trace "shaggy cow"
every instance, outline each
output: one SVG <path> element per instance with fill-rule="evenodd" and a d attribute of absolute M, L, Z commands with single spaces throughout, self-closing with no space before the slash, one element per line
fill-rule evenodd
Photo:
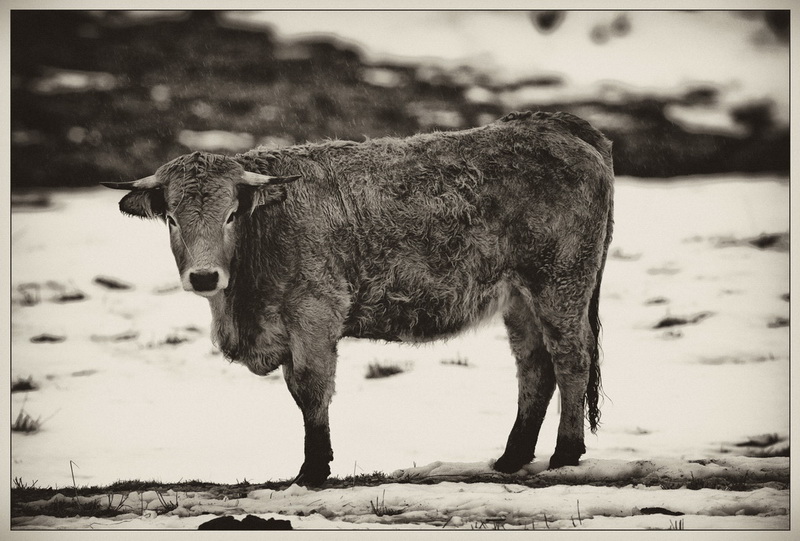
<path fill-rule="evenodd" d="M 332 453 L 327 410 L 333 394 L 338 340 L 343 336 L 419 343 L 451 336 L 499 312 L 503 315 L 518 369 L 518 412 L 503 455 L 493 465 L 500 472 L 513 473 L 532 460 L 539 430 L 556 384 L 561 396 L 560 425 L 550 468 L 576 464 L 584 451 L 584 413 L 594 433 L 599 420 L 598 397 L 600 393 L 598 295 L 612 227 L 613 174 L 610 142 L 583 120 L 564 113 L 513 113 L 487 126 L 467 130 L 356 142 L 334 141 L 271 150 L 258 149 L 231 157 L 197 152 L 174 159 L 145 179 L 106 186 L 130 190 L 119 202 L 122 213 L 166 220 L 183 288 L 208 298 L 213 318 L 213 339 L 227 358 L 246 365 L 254 374 L 265 375 L 281 366 L 291 394 L 302 411 L 305 425 L 305 460 L 295 482 L 318 486 L 329 476 Z"/>

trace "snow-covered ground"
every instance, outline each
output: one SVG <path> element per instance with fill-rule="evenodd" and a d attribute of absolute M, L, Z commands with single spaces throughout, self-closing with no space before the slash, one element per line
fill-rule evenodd
<path fill-rule="evenodd" d="M 55 191 L 52 209 L 12 213 L 11 380 L 31 377 L 39 390 L 11 394 L 11 423 L 24 411 L 43 422 L 39 433 L 11 435 L 11 477 L 36 486 L 72 487 L 72 469 L 78 485 L 106 485 L 118 480 L 253 482 L 292 478 L 302 461 L 302 419 L 278 372 L 262 379 L 223 359 L 210 344 L 207 301 L 180 290 L 164 225 L 122 217 L 116 207 L 121 193 L 109 190 Z M 691 460 L 732 459 L 742 452 L 735 444 L 761 434 L 789 434 L 789 328 L 775 323 L 789 316 L 789 257 L 785 251 L 758 248 L 735 241 L 789 230 L 788 183 L 785 178 L 728 176 L 664 181 L 618 178 L 616 194 L 616 230 L 603 284 L 601 311 L 604 327 L 604 423 L 596 436 L 587 433 L 587 455 L 575 474 L 600 481 L 640 461 L 650 461 L 669 480 L 704 475 Z M 417 347 L 348 340 L 341 343 L 336 395 L 331 410 L 334 475 L 395 471 L 445 461 L 458 471 L 489 471 L 489 461 L 500 456 L 516 411 L 515 368 L 501 321 L 447 342 Z M 788 528 L 789 491 L 769 487 L 747 492 L 625 487 L 561 486 L 529 488 L 514 484 L 453 482 L 434 486 L 403 484 L 310 492 L 295 487 L 283 493 L 257 492 L 239 503 L 215 502 L 217 512 L 261 514 L 304 511 L 305 518 L 291 517 L 295 528 L 325 528 L 426 526 L 479 527 L 483 518 L 505 516 L 505 527 L 546 527 L 539 517 L 546 514 L 552 527 L 587 528 L 669 528 L 669 519 L 683 518 L 687 528 Z M 181 512 L 141 519 L 35 519 L 15 526 L 48 527 L 193 528 L 200 524 L 198 495 L 181 494 Z M 543 427 L 535 461 L 527 475 L 540 474 L 556 443 L 557 407 L 553 405 Z M 365 379 L 370 363 L 397 364 L 406 372 L 384 379 Z M 788 468 L 786 457 L 738 464 L 756 476 L 764 466 Z M 399 515 L 378 517 L 369 511 L 376 497 L 385 497 L 386 506 L 406 510 Z M 690 318 L 702 313 L 711 314 L 692 324 L 653 329 L 666 316 Z M 131 290 L 113 290 L 93 282 L 100 274 L 130 283 Z M 685 513 L 684 518 L 636 513 L 643 507 L 661 507 Z M 56 303 L 57 295 L 81 291 L 86 299 Z M 35 343 L 31 339 L 46 334 L 64 341 Z M 584 522 L 577 522 L 576 501 Z"/>
<path fill-rule="evenodd" d="M 56 519 L 44 516 L 19 519 L 14 526 L 28 529 L 43 528 L 146 529 L 195 528 L 219 515 L 231 515 L 238 519 L 248 514 L 291 521 L 295 529 L 500 529 L 671 529 L 682 520 L 684 529 L 733 529 L 750 530 L 786 529 L 789 525 L 788 491 L 766 487 L 751 491 L 664 489 L 657 487 L 553 486 L 535 489 L 511 483 L 462 483 L 445 481 L 434 485 L 387 484 L 376 486 L 321 490 L 311 490 L 293 485 L 285 490 L 253 490 L 244 498 L 213 498 L 208 493 L 164 492 L 135 492 L 98 497 L 103 504 L 131 511 L 112 519 L 92 518 Z M 739 459 L 740 471 L 751 469 L 786 469 L 786 459 Z M 689 474 L 679 469 L 677 462 L 664 461 L 659 465 L 651 463 L 651 471 L 661 476 L 675 477 Z M 450 473 L 489 471 L 486 465 L 439 465 Z M 619 469 L 630 475 L 630 470 L 617 464 L 589 460 L 588 467 L 609 472 Z M 724 467 L 695 465 L 697 475 L 719 475 Z M 177 502 L 178 507 L 168 513 L 161 512 L 164 502 Z M 58 494 L 48 501 L 71 501 L 69 494 Z M 546 472 L 538 475 L 558 478 L 563 472 Z M 91 503 L 92 497 L 78 497 L 81 504 Z"/>

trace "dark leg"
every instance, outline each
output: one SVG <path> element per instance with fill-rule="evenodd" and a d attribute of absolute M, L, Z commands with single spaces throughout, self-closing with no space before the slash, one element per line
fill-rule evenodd
<path fill-rule="evenodd" d="M 587 317 L 558 318 L 558 323 L 547 341 L 549 349 L 552 355 L 555 369 L 555 377 L 561 397 L 561 414 L 555 451 L 548 464 L 551 469 L 567 465 L 577 465 L 580 457 L 586 452 L 584 441 L 585 396 L 588 388 L 590 357 L 589 353 L 590 341 L 590 331 Z"/>
<path fill-rule="evenodd" d="M 305 430 L 304 462 L 294 482 L 306 486 L 319 486 L 326 480 L 330 473 L 329 463 L 333 460 L 333 454 L 330 437 L 328 410 L 334 391 L 335 351 L 323 357 L 317 357 L 314 363 L 305 363 L 301 366 L 294 362 L 284 366 L 284 376 L 291 394 L 302 412 Z"/>
<path fill-rule="evenodd" d="M 505 316 L 505 321 L 512 349 L 516 358 L 518 383 L 518 410 L 516 419 L 508 439 L 505 452 L 493 466 L 498 472 L 514 473 L 533 460 L 535 448 L 541 426 L 555 387 L 555 377 L 551 357 L 544 344 L 532 312 L 520 295 L 515 295 Z"/>
<path fill-rule="evenodd" d="M 547 266 L 547 275 L 531 301 L 542 331 L 543 342 L 552 359 L 556 384 L 559 390 L 561 410 L 555 451 L 550 460 L 550 469 L 568 465 L 577 465 L 581 456 L 585 453 L 584 434 L 585 407 L 588 389 L 592 356 L 596 343 L 589 317 L 603 247 L 601 240 L 586 235 L 592 227 L 579 222 L 573 230 L 566 231 L 555 252 L 559 257 Z"/>

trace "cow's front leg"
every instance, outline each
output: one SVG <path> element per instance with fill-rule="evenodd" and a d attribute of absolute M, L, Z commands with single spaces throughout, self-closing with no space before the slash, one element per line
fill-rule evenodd
<path fill-rule="evenodd" d="M 331 344 L 326 352 L 318 352 L 310 358 L 306 356 L 311 352 L 303 351 L 298 355 L 293 351 L 293 359 L 283 367 L 285 379 L 290 392 L 302 412 L 305 430 L 304 461 L 299 473 L 293 482 L 305 486 L 319 486 L 326 480 L 330 473 L 329 463 L 333 460 L 333 454 L 330 437 L 329 416 L 329 407 L 334 391 L 334 382 L 336 358 L 335 344 Z"/>

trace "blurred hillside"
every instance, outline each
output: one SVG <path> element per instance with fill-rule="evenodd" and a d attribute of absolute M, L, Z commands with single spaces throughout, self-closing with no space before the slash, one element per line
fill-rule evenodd
<path fill-rule="evenodd" d="M 235 24 L 231 18 L 208 10 L 176 15 L 162 11 L 161 17 L 148 19 L 124 12 L 48 11 L 16 11 L 11 11 L 11 189 L 47 186 L 87 186 L 103 180 L 127 180 L 149 174 L 174 156 L 199 149 L 233 154 L 260 145 L 279 146 L 329 138 L 360 140 L 387 135 L 407 136 L 420 131 L 460 129 L 484 124 L 507 113 L 510 95 L 515 109 L 566 110 L 585 117 L 614 140 L 616 173 L 624 175 L 659 177 L 703 173 L 789 171 L 789 132 L 787 126 L 776 124 L 770 100 L 754 101 L 735 106 L 729 113 L 733 123 L 722 130 L 691 122 L 691 116 L 719 101 L 719 89 L 712 84 L 696 84 L 675 93 L 650 94 L 610 85 L 594 96 L 570 94 L 559 76 L 550 74 L 504 84 L 468 67 L 447 68 L 398 62 L 368 63 L 356 46 L 320 37 L 286 41 L 267 28 Z"/>

